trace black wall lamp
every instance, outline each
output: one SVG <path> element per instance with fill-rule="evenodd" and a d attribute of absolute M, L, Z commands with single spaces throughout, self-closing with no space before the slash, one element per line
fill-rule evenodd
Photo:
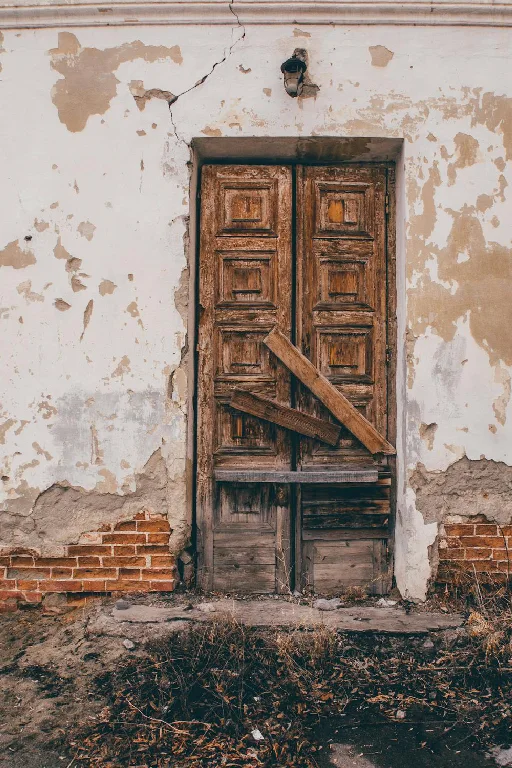
<path fill-rule="evenodd" d="M 304 78 L 304 74 L 307 68 L 306 57 L 306 50 L 297 48 L 293 52 L 292 56 L 281 65 L 281 70 L 284 76 L 284 86 L 286 91 L 290 96 L 295 97 L 299 96 L 302 91 Z"/>

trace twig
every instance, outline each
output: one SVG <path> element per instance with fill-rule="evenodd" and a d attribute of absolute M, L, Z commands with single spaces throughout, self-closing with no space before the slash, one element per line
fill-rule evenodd
<path fill-rule="evenodd" d="M 135 705 L 128 699 L 126 699 L 127 703 L 134 709 L 140 713 L 144 718 L 152 722 L 162 724 L 174 732 L 182 734 L 188 734 L 189 731 L 176 728 L 171 724 L 164 720 L 158 718 L 154 718 L 147 715 Z M 173 721 L 180 724 L 186 723 L 206 726 L 207 730 L 211 728 L 210 724 L 201 721 L 195 720 L 190 720 L 186 721 Z"/>

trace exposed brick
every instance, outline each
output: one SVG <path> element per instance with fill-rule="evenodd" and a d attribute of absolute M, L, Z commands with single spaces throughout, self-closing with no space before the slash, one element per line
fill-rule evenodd
<path fill-rule="evenodd" d="M 498 526 L 495 524 L 477 524 L 475 527 L 475 535 L 497 535 L 498 531 Z"/>
<path fill-rule="evenodd" d="M 76 562 L 76 557 L 49 557 L 45 558 L 37 558 L 35 562 L 36 567 L 44 566 L 57 567 L 75 567 L 77 563 Z"/>
<path fill-rule="evenodd" d="M 143 592 L 149 591 L 150 587 L 150 582 L 146 582 L 126 580 L 117 580 L 115 581 L 106 581 L 105 587 L 106 591 L 120 591 Z"/>
<path fill-rule="evenodd" d="M 4 556 L 0 557 L 0 567 L 10 566 L 11 557 L 9 556 Z"/>
<path fill-rule="evenodd" d="M 27 590 L 28 591 L 34 591 L 38 589 L 38 580 L 33 581 L 29 580 L 18 580 L 16 583 L 16 589 L 23 591 Z"/>
<path fill-rule="evenodd" d="M 73 556 L 74 555 L 78 556 L 81 555 L 96 555 L 100 556 L 105 555 L 107 556 L 112 554 L 112 547 L 105 545 L 70 545 L 68 548 L 69 555 Z"/>
<path fill-rule="evenodd" d="M 476 548 L 465 548 L 466 560 L 479 560 L 490 559 L 492 555 L 492 549 Z"/>
<path fill-rule="evenodd" d="M 146 513 L 144 512 L 138 512 L 140 513 L 136 513 L 134 517 L 135 520 L 143 520 L 147 519 L 146 517 Z"/>
<path fill-rule="evenodd" d="M 473 535 L 474 531 L 474 524 L 458 524 L 445 524 L 445 531 L 447 536 L 456 536 Z"/>
<path fill-rule="evenodd" d="M 163 545 L 167 545 L 169 540 L 169 534 L 157 533 L 148 533 L 147 536 L 148 544 Z"/>
<path fill-rule="evenodd" d="M 167 567 L 171 568 L 175 567 L 175 558 L 171 555 L 163 555 L 159 556 L 151 556 L 151 567 Z"/>
<path fill-rule="evenodd" d="M 17 611 L 18 607 L 16 599 L 7 599 L 3 602 L 0 602 L 0 613 L 9 613 Z"/>
<path fill-rule="evenodd" d="M 23 591 L 22 597 L 25 602 L 34 603 L 39 603 L 42 601 L 43 595 L 39 592 L 27 591 Z"/>
<path fill-rule="evenodd" d="M 121 579 L 140 580 L 140 576 L 141 572 L 140 569 L 130 568 L 119 568 L 119 578 Z"/>
<path fill-rule="evenodd" d="M 96 578 L 105 580 L 111 578 L 115 579 L 117 576 L 117 572 L 115 568 L 76 568 L 73 573 L 73 578 L 78 579 L 92 579 Z"/>
<path fill-rule="evenodd" d="M 114 527 L 114 531 L 133 531 L 133 532 L 137 531 L 137 523 L 134 519 L 130 521 L 124 521 L 117 523 Z"/>
<path fill-rule="evenodd" d="M 145 532 L 163 532 L 170 533 L 170 527 L 168 521 L 164 520 L 147 520 L 143 521 L 139 521 L 136 523 L 138 531 Z"/>
<path fill-rule="evenodd" d="M 505 526 L 500 526 L 501 533 L 506 536 L 512 536 L 512 525 L 503 525 Z"/>
<path fill-rule="evenodd" d="M 146 567 L 146 558 L 142 556 L 133 556 L 131 557 L 111 557 L 103 559 L 103 565 L 107 567 L 122 567 L 126 568 L 131 567 Z"/>
<path fill-rule="evenodd" d="M 113 551 L 114 556 L 126 556 L 135 555 L 136 551 L 135 545 L 124 545 L 120 546 L 114 544 Z"/>
<path fill-rule="evenodd" d="M 30 567 L 34 566 L 34 558 L 25 556 L 11 556 L 10 561 L 11 559 L 10 565 L 13 567 Z"/>
<path fill-rule="evenodd" d="M 82 591 L 82 584 L 80 581 L 68 580 L 49 580 L 40 582 L 40 587 L 41 592 L 76 592 Z"/>
<path fill-rule="evenodd" d="M 465 557 L 465 551 L 462 549 L 454 549 L 450 550 L 446 549 L 439 549 L 439 557 L 440 561 L 463 560 Z"/>
<path fill-rule="evenodd" d="M 448 548 L 459 548 L 462 546 L 460 537 L 447 537 L 447 538 L 443 540 L 447 543 Z"/>
<path fill-rule="evenodd" d="M 137 545 L 136 549 L 138 554 L 157 555 L 168 555 L 169 551 L 168 547 L 163 546 L 151 545 Z"/>
<path fill-rule="evenodd" d="M 41 580 L 50 577 L 51 569 L 49 568 L 9 568 L 7 571 L 7 579 L 24 579 Z"/>
<path fill-rule="evenodd" d="M 106 544 L 144 544 L 146 541 L 146 534 L 138 533 L 113 533 L 111 534 L 107 534 L 103 536 L 103 542 Z"/>
<path fill-rule="evenodd" d="M 83 591 L 88 592 L 105 592 L 105 580 L 83 580 Z"/>
<path fill-rule="evenodd" d="M 504 540 L 502 537 L 492 536 L 470 536 L 468 537 L 461 537 L 462 546 L 467 547 L 502 547 L 504 544 Z"/>
<path fill-rule="evenodd" d="M 102 562 L 99 557 L 89 556 L 81 557 L 79 556 L 74 563 L 74 567 L 97 567 L 101 566 Z"/>
<path fill-rule="evenodd" d="M 53 580 L 57 579 L 58 580 L 67 579 L 73 577 L 73 568 L 51 568 L 51 574 L 50 578 Z"/>
<path fill-rule="evenodd" d="M 171 580 L 167 581 L 158 581 L 150 582 L 150 591 L 173 591 L 175 587 L 175 580 Z"/>
<path fill-rule="evenodd" d="M 492 572 L 497 570 L 497 563 L 491 560 L 475 560 L 469 561 L 467 560 L 460 563 L 460 567 L 467 571 L 471 572 L 474 570 L 478 572 Z"/>
<path fill-rule="evenodd" d="M 14 581 L 12 589 L 0 589 L 0 600 L 7 600 L 11 598 L 19 598 L 20 592 L 16 589 Z"/>
<path fill-rule="evenodd" d="M 144 580 L 166 580 L 172 577 L 172 570 L 167 568 L 163 569 L 152 568 L 150 569 L 146 569 L 141 571 L 141 578 Z"/>

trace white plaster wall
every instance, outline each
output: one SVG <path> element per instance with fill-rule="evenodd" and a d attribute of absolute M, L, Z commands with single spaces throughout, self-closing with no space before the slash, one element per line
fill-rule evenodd
<path fill-rule="evenodd" d="M 401 346 L 405 352 L 399 386 L 399 461 L 401 466 L 396 546 L 396 577 L 402 593 L 413 598 L 423 598 L 430 573 L 427 548 L 435 541 L 437 523 L 425 523 L 407 479 L 420 461 L 429 470 L 442 471 L 463 455 L 511 463 L 510 385 L 512 353 L 502 332 L 510 316 L 502 287 L 511 283 L 511 220 L 507 214 L 512 152 L 511 33 L 505 29 L 404 27 L 242 26 L 68 29 L 77 39 L 74 67 L 96 60 L 92 85 L 83 94 L 75 79 L 68 82 L 77 111 L 92 110 L 82 130 L 69 130 L 51 99 L 61 75 L 51 67 L 51 51 L 59 47 L 59 30 L 6 31 L 0 46 L 0 99 L 4 107 L 0 130 L 2 215 L 0 221 L 0 311 L 2 327 L 2 380 L 0 402 L 3 507 L 15 512 L 5 516 L 5 546 L 31 544 L 28 521 L 38 494 L 59 481 L 101 493 L 124 493 L 134 488 L 134 476 L 161 445 L 177 491 L 171 514 L 178 525 L 188 517 L 183 491 L 186 454 L 186 388 L 183 374 L 175 375 L 169 398 L 169 377 L 179 368 L 186 334 L 186 312 L 177 309 L 174 297 L 189 256 L 184 238 L 189 210 L 190 141 L 200 136 L 366 136 L 404 138 L 399 231 Z M 297 46 L 308 48 L 311 80 L 321 86 L 316 98 L 293 100 L 284 93 L 279 66 Z M 140 80 L 144 89 L 159 89 L 182 95 L 169 110 L 165 99 L 151 98 L 140 111 L 129 87 Z M 105 91 L 105 72 L 115 74 L 114 93 L 103 113 L 94 115 L 94 90 Z M 58 242 L 72 258 L 83 260 L 75 275 L 86 288 L 73 291 L 66 259 L 53 255 Z M 479 293 L 483 254 L 496 248 L 502 247 L 488 265 L 496 281 Z M 107 49 L 125 50 L 137 40 L 133 58 L 101 55 Z M 452 227 L 463 216 L 460 228 L 474 245 L 467 249 Z M 383 64 L 372 46 L 384 46 L 394 55 Z M 26 266 L 10 267 L 15 240 L 25 255 L 14 257 Z M 174 50 L 171 54 L 145 56 L 152 45 Z M 113 292 L 100 295 L 99 287 L 105 279 L 115 284 Z M 62 51 L 74 46 L 70 37 L 60 39 Z M 420 426 L 438 425 L 423 439 Z"/>

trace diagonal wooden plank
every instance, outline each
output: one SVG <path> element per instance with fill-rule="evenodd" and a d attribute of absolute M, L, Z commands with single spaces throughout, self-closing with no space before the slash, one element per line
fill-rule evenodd
<path fill-rule="evenodd" d="M 281 361 L 329 410 L 345 427 L 349 429 L 372 454 L 378 453 L 392 455 L 396 453 L 395 449 L 349 401 L 343 394 L 336 389 L 298 349 L 275 327 L 263 341 L 266 345 Z"/>
<path fill-rule="evenodd" d="M 231 395 L 230 406 L 244 412 L 307 436 L 318 439 L 333 446 L 337 445 L 341 431 L 341 427 L 330 422 L 302 413 L 298 410 L 287 407 L 271 400 L 241 389 L 235 389 Z"/>

